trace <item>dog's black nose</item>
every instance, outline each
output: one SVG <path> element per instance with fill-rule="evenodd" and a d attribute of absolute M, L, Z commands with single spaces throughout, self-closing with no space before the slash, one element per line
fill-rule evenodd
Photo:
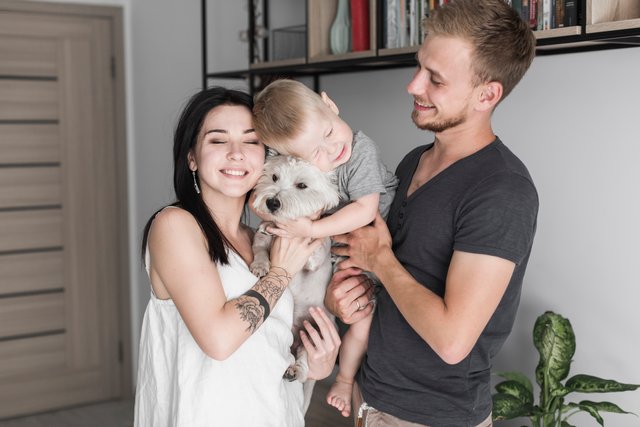
<path fill-rule="evenodd" d="M 276 198 L 270 198 L 266 200 L 266 205 L 270 212 L 274 212 L 278 210 L 281 206 L 281 202 Z"/>

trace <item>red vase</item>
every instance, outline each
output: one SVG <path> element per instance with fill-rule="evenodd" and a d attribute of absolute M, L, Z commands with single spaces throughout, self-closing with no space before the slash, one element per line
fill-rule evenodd
<path fill-rule="evenodd" d="M 351 23 L 352 39 L 352 51 L 358 51 L 369 50 L 370 46 L 369 14 L 369 0 L 350 0 Z"/>

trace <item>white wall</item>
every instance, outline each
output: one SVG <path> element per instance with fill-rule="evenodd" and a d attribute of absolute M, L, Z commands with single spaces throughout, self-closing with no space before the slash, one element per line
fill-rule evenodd
<path fill-rule="evenodd" d="M 159 208 L 173 200 L 172 172 L 173 168 L 172 156 L 173 130 L 180 110 L 190 96 L 201 88 L 200 1 L 134 0 L 131 4 L 131 22 L 132 82 L 134 122 L 134 138 L 132 142 L 135 160 L 131 186 L 136 197 L 134 201 L 135 213 L 131 226 L 132 240 L 132 264 L 134 280 L 132 284 L 132 336 L 135 367 L 142 316 L 149 298 L 149 282 L 140 261 L 139 250 L 142 230 L 149 216 Z"/>
<path fill-rule="evenodd" d="M 637 308 L 640 300 L 640 276 L 636 267 L 640 258 L 640 170 L 637 165 L 640 154 L 640 109 L 637 104 L 640 97 L 640 48 L 537 58 L 521 86 L 496 114 L 496 129 L 528 165 L 538 187 L 541 202 L 537 237 L 528 270 L 519 317 L 511 339 L 496 362 L 496 369 L 525 369 L 532 377 L 537 359 L 531 340 L 531 330 L 536 317 L 546 310 L 554 310 L 571 320 L 576 336 L 577 347 L 571 374 L 583 373 L 640 384 L 640 312 Z M 640 414 L 640 391 L 609 395 L 579 395 L 580 399 L 614 401 L 624 409 Z M 638 426 L 638 418 L 613 414 L 604 418 L 617 426 Z M 574 425 L 596 425 L 590 417 L 575 418 Z"/>

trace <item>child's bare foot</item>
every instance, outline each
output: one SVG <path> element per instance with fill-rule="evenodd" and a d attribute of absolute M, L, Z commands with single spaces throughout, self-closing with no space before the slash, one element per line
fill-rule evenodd
<path fill-rule="evenodd" d="M 353 382 L 348 382 L 343 380 L 337 379 L 331 387 L 327 395 L 327 403 L 339 410 L 342 416 L 347 417 L 351 414 L 351 399 L 353 386 Z"/>

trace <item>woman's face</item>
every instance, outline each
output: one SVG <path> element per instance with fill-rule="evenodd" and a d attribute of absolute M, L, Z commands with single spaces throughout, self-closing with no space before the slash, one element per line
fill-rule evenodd
<path fill-rule="evenodd" d="M 244 106 L 230 105 L 221 105 L 211 110 L 205 118 L 195 146 L 189 154 L 189 166 L 192 171 L 196 170 L 199 178 L 200 186 L 203 196 L 214 193 L 222 194 L 228 197 L 245 197 L 246 193 L 254 187 L 263 170 L 265 155 L 264 145 L 258 141 L 253 127 L 251 111 Z"/>

